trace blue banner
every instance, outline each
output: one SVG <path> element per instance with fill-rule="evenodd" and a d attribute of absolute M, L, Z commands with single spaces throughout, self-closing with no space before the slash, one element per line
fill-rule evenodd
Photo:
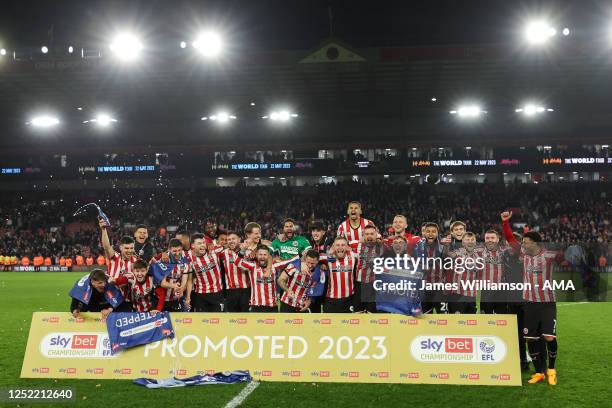
<path fill-rule="evenodd" d="M 87 274 L 77 281 L 69 293 L 69 296 L 76 299 L 85 304 L 89 304 L 91 298 L 93 287 L 92 289 L 89 274 Z M 121 304 L 124 299 L 119 289 L 113 285 L 106 284 L 104 291 L 104 296 L 111 306 L 111 307 L 115 308 Z"/>
<path fill-rule="evenodd" d="M 392 269 L 376 275 L 376 279 L 374 286 L 376 297 L 376 307 L 378 311 L 401 314 L 406 315 L 417 316 L 422 314 L 421 302 L 425 293 L 421 288 L 424 275 L 422 266 L 425 259 L 424 240 L 420 240 L 415 246 L 412 256 L 415 260 L 419 260 L 418 266 L 413 269 Z"/>
<path fill-rule="evenodd" d="M 167 338 L 174 338 L 174 331 L 170 319 L 169 312 L 160 312 L 154 315 L 148 313 L 111 313 L 108 317 L 106 321 L 109 337 L 111 344 L 111 352 L 114 354 L 121 350 L 158 341 Z"/>

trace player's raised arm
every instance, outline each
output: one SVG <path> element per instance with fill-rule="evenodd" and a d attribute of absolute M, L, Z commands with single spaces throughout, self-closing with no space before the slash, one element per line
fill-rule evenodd
<path fill-rule="evenodd" d="M 520 249 L 521 244 L 517 240 L 514 236 L 509 222 L 513 214 L 512 211 L 505 211 L 501 213 L 502 226 L 505 238 L 508 243 L 517 253 Z"/>
<path fill-rule="evenodd" d="M 115 252 L 111 245 L 106 224 L 104 220 L 100 218 L 99 221 L 99 225 L 101 229 L 101 240 L 102 244 L 105 254 L 106 258 L 109 259 L 113 258 L 115 254 Z"/>

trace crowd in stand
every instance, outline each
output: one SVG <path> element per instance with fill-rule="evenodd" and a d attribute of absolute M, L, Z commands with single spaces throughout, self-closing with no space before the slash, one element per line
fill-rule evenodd
<path fill-rule="evenodd" d="M 123 235 L 132 235 L 134 227 L 139 224 L 148 225 L 150 241 L 158 249 L 165 248 L 173 230 L 202 231 L 205 220 L 213 220 L 221 230 L 242 230 L 250 220 L 261 224 L 263 237 L 273 239 L 280 229 L 282 219 L 290 217 L 296 220 L 304 233 L 312 220 L 323 220 L 331 234 L 345 217 L 346 203 L 354 199 L 363 202 L 365 217 L 372 220 L 384 235 L 395 214 L 406 214 L 411 232 L 418 233 L 422 222 L 435 221 L 445 231 L 453 220 L 465 220 L 468 229 L 480 236 L 491 227 L 499 230 L 499 211 L 513 208 L 515 226 L 538 230 L 546 240 L 565 244 L 580 243 L 595 245 L 600 253 L 610 261 L 612 190 L 609 183 L 517 184 L 511 185 L 489 184 L 416 185 L 341 183 L 327 185 L 288 187 L 278 185 L 270 187 L 233 187 L 192 190 L 148 190 L 142 189 L 93 191 L 57 191 L 5 194 L 0 198 L 0 256 L 26 257 L 31 260 L 51 258 L 52 264 L 58 264 L 61 258 L 75 260 L 79 255 L 85 263 L 90 257 L 95 263 L 102 250 L 94 212 L 74 218 L 73 212 L 82 205 L 91 202 L 97 202 L 112 220 L 112 238 L 117 239 Z"/>

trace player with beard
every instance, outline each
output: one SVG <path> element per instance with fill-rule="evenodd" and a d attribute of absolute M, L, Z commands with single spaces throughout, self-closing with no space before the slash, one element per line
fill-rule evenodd
<path fill-rule="evenodd" d="M 278 284 L 284 291 L 281 299 L 280 308 L 280 312 L 286 313 L 303 312 L 310 312 L 311 298 L 306 295 L 306 292 L 311 285 L 311 278 L 319 262 L 319 253 L 315 250 L 309 249 L 305 254 L 302 260 L 299 271 L 293 264 L 287 266 L 278 279 Z"/>
<path fill-rule="evenodd" d="M 352 313 L 354 308 L 353 304 L 354 286 L 354 269 L 358 261 L 358 257 L 351 249 L 346 238 L 339 236 L 334 241 L 330 250 L 330 255 L 322 254 L 320 257 L 327 269 L 328 278 L 327 280 L 328 284 L 323 308 L 325 313 Z"/>
<path fill-rule="evenodd" d="M 160 262 L 176 264 L 165 278 L 162 285 L 169 288 L 166 290 L 164 310 L 172 312 L 180 312 L 184 310 L 181 304 L 181 299 L 185 293 L 186 288 L 190 271 L 190 264 L 183 257 L 183 247 L 181 243 L 178 239 L 174 238 L 169 241 L 168 250 L 163 253 L 159 254 L 152 259 L 152 262 Z"/>
<path fill-rule="evenodd" d="M 135 243 L 134 248 L 135 254 L 141 259 L 148 263 L 155 254 L 155 250 L 153 246 L 148 237 L 148 230 L 146 225 L 142 224 L 136 227 L 134 234 Z"/>
<path fill-rule="evenodd" d="M 235 263 L 240 249 L 240 238 L 238 233 L 230 230 L 227 234 L 227 247 L 217 254 L 224 267 L 225 275 L 225 280 L 227 287 L 225 306 L 228 312 L 249 312 L 249 307 L 250 295 L 249 278 L 248 274 L 245 270 L 238 267 Z"/>
<path fill-rule="evenodd" d="M 476 247 L 476 237 L 474 233 L 470 232 L 465 232 L 462 236 L 462 247 L 455 250 L 448 250 L 449 245 L 445 245 L 445 255 L 454 259 L 455 267 L 453 271 L 451 281 L 456 287 L 452 290 L 448 298 L 449 302 L 449 313 L 471 314 L 476 313 L 476 291 L 475 287 L 470 288 L 462 283 L 467 282 L 472 282 L 476 281 L 482 272 L 478 262 L 479 254 L 475 251 Z"/>
<path fill-rule="evenodd" d="M 276 300 L 276 279 L 283 269 L 287 267 L 290 262 L 284 261 L 273 263 L 268 246 L 260 244 L 254 249 L 255 257 L 255 261 L 249 261 L 245 259 L 248 244 L 243 243 L 235 262 L 235 266 L 248 272 L 250 283 L 250 311 L 271 313 L 278 312 Z"/>
<path fill-rule="evenodd" d="M 301 257 L 311 246 L 307 239 L 305 237 L 295 234 L 295 220 L 288 218 L 283 221 L 283 230 L 271 244 L 275 254 L 277 256 L 282 260 L 286 260 L 297 256 Z"/>
<path fill-rule="evenodd" d="M 101 240 L 107 261 L 108 268 L 106 273 L 109 278 L 115 279 L 121 276 L 133 277 L 133 266 L 138 258 L 134 254 L 134 239 L 128 236 L 122 237 L 119 242 L 119 252 L 115 252 L 110 242 L 106 222 L 100 218 L 99 223 L 101 230 Z M 132 312 L 132 307 L 129 289 L 123 287 L 122 294 L 124 298 L 124 302 L 115 309 L 115 311 L 122 312 Z"/>
<path fill-rule="evenodd" d="M 190 263 L 190 273 L 187 285 L 185 303 L 191 306 L 192 310 L 196 312 L 221 312 L 223 303 L 222 290 L 222 284 L 220 263 L 217 254 L 223 250 L 220 246 L 213 251 L 209 251 L 204 234 L 197 233 L 192 235 L 191 239 L 192 245 L 192 252 L 189 259 Z"/>
<path fill-rule="evenodd" d="M 509 246 L 500 246 L 500 237 L 498 232 L 494 230 L 487 230 L 484 236 L 484 245 L 475 249 L 484 262 L 484 268 L 480 280 L 489 282 L 493 284 L 499 284 L 505 281 L 505 268 L 504 261 L 510 248 Z M 493 313 L 500 314 L 508 313 L 507 301 L 507 297 L 505 292 L 501 290 L 482 290 L 480 296 L 480 313 L 485 313 L 489 314 Z"/>
<path fill-rule="evenodd" d="M 374 225 L 374 223 L 368 219 L 362 218 L 362 207 L 360 202 L 354 201 L 350 201 L 347 210 L 348 218 L 340 224 L 337 230 L 337 236 L 345 238 L 351 247 L 356 248 L 357 243 L 361 242 L 363 238 L 363 234 L 364 230 L 367 225 Z"/>
<path fill-rule="evenodd" d="M 437 224 L 432 222 L 427 222 L 422 225 L 422 236 L 424 240 L 425 258 L 425 265 L 424 269 L 425 275 L 425 281 L 430 284 L 444 284 L 446 281 L 445 271 L 443 267 L 443 252 L 444 248 L 439 239 L 439 228 Z M 446 295 L 444 290 L 427 290 L 423 304 L 423 313 L 431 313 L 444 314 L 448 313 L 448 304 L 446 301 Z M 429 270 L 426 266 L 430 266 Z"/>
<path fill-rule="evenodd" d="M 374 259 L 382 256 L 384 251 L 384 244 L 378 238 L 378 232 L 373 225 L 368 225 L 364 228 L 363 235 L 363 241 L 358 246 L 357 251 L 359 258 L 356 268 L 356 277 L 354 301 L 354 312 L 367 312 L 372 313 L 376 312 L 375 293 L 373 285 L 375 278 L 373 267 Z"/>
<path fill-rule="evenodd" d="M 421 237 L 412 234 L 406 231 L 408 227 L 407 218 L 403 215 L 399 214 L 394 217 L 392 227 L 392 232 L 385 240 L 385 244 L 389 246 L 392 244 L 395 236 L 404 236 L 410 248 L 421 240 Z"/>

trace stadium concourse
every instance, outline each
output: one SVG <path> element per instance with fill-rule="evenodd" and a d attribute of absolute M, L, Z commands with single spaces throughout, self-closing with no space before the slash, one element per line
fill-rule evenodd
<path fill-rule="evenodd" d="M 430 221 L 438 223 L 445 234 L 452 220 L 465 220 L 468 231 L 475 232 L 480 240 L 489 227 L 501 231 L 499 213 L 501 209 L 512 208 L 515 214 L 513 222 L 523 226 L 524 231 L 535 229 L 541 233 L 545 241 L 563 244 L 591 244 L 591 264 L 603 267 L 612 263 L 610 212 L 610 188 L 608 183 L 594 182 L 577 182 L 526 184 L 394 184 L 382 181 L 370 183 L 347 182 L 296 187 L 276 185 L 248 187 L 243 185 L 192 190 L 178 189 L 133 189 L 15 192 L 0 197 L 0 232 L 4 238 L 0 242 L 0 265 L 104 265 L 103 252 L 94 215 L 73 217 L 75 209 L 89 202 L 97 202 L 110 217 L 113 226 L 111 237 L 117 240 L 123 235 L 133 235 L 136 225 L 146 224 L 150 242 L 157 251 L 163 251 L 176 231 L 185 230 L 189 233 L 203 232 L 206 221 L 216 222 L 219 232 L 230 230 L 242 231 L 248 222 L 258 222 L 262 227 L 262 237 L 273 240 L 282 229 L 282 219 L 289 217 L 295 219 L 300 232 L 309 238 L 309 227 L 313 221 L 322 221 L 328 230 L 328 236 L 335 236 L 336 227 L 346 218 L 346 204 L 352 200 L 361 200 L 364 217 L 371 219 L 384 236 L 397 213 L 408 217 L 408 231 L 419 235 L 422 223 Z"/>

